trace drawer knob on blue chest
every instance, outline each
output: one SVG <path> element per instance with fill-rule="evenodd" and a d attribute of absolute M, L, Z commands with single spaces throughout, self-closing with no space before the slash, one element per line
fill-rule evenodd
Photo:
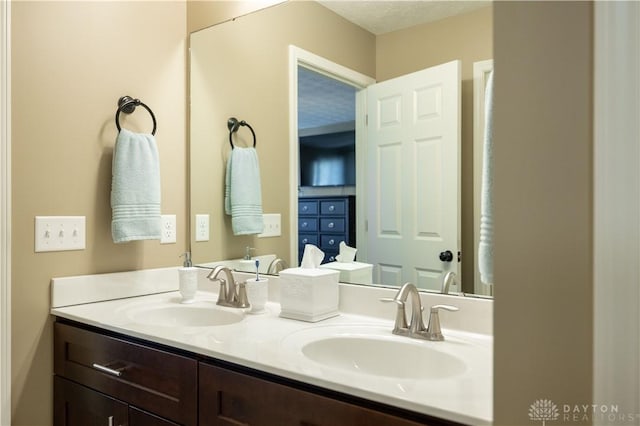
<path fill-rule="evenodd" d="M 329 211 L 333 212 L 335 209 L 335 205 L 330 205 L 329 207 Z"/>
<path fill-rule="evenodd" d="M 328 225 L 329 228 L 334 228 L 334 223 L 332 222 L 331 221 Z"/>

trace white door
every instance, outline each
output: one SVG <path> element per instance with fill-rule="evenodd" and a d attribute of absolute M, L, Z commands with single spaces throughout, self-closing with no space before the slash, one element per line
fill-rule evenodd
<path fill-rule="evenodd" d="M 374 282 L 399 285 L 409 281 L 422 289 L 441 290 L 443 274 L 449 271 L 459 272 L 458 254 L 460 247 L 460 154 L 461 93 L 460 60 L 447 63 L 367 87 L 367 181 L 368 245 L 367 262 L 374 264 Z M 453 256 L 449 262 L 440 259 L 440 254 L 448 251 Z"/>

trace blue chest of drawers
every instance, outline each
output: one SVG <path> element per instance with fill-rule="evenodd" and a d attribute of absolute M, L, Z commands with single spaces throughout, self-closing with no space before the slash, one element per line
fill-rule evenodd
<path fill-rule="evenodd" d="M 323 263 L 334 261 L 339 251 L 339 245 L 342 240 L 349 246 L 355 246 L 355 196 L 339 196 L 337 197 L 325 197 L 299 198 L 298 205 L 298 236 L 299 262 L 302 258 L 305 244 L 312 244 L 317 246 L 326 254 Z"/>

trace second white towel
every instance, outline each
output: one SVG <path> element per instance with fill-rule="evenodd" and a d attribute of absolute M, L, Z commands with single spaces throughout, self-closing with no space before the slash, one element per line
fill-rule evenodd
<path fill-rule="evenodd" d="M 234 235 L 244 235 L 259 234 L 263 232 L 264 226 L 262 211 L 260 172 L 257 151 L 253 148 L 234 147 L 227 163 L 225 183 L 225 213 L 232 216 L 232 227 Z"/>

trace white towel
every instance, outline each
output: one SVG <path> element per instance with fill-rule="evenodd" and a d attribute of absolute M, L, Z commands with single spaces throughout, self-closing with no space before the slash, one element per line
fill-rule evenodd
<path fill-rule="evenodd" d="M 261 199 L 261 188 L 260 173 L 257 152 L 253 147 L 247 148 L 235 147 L 231 152 L 227 165 L 225 181 L 225 213 L 232 216 L 232 228 L 235 235 L 249 235 L 262 233 L 264 228 Z"/>
<path fill-rule="evenodd" d="M 493 161 L 492 139 L 493 139 L 492 119 L 493 111 L 493 70 L 489 75 L 485 92 L 485 122 L 481 195 L 480 220 L 480 235 L 478 253 L 480 278 L 483 283 L 489 285 L 493 285 L 494 281 L 493 271 L 494 259 L 493 234 L 494 230 L 493 215 L 493 201 L 492 197 L 493 187 L 492 165 Z"/>
<path fill-rule="evenodd" d="M 112 166 L 112 184 L 111 195 L 112 217 L 112 238 L 115 243 L 126 242 L 136 240 L 161 239 L 161 218 L 160 203 L 161 197 L 159 156 L 154 136 L 149 134 L 139 134 L 123 129 L 118 134 L 114 150 Z"/>

